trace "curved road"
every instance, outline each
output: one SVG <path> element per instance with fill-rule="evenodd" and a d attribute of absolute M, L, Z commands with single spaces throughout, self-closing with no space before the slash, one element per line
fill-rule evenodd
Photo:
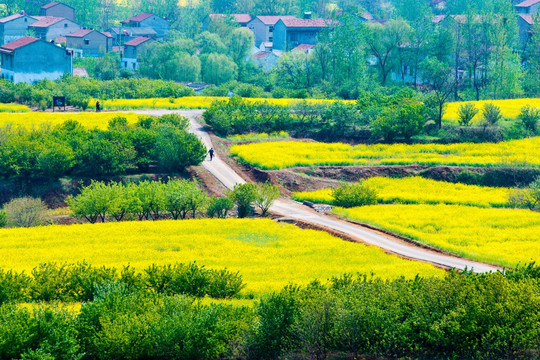
<path fill-rule="evenodd" d="M 356 225 L 348 222 L 338 220 L 315 212 L 303 205 L 291 200 L 284 200 L 280 199 L 275 202 L 270 211 L 290 218 L 304 221 L 335 230 L 361 240 L 365 243 L 379 247 L 389 252 L 408 258 L 430 263 L 444 267 L 462 269 L 471 269 L 475 272 L 482 272 L 497 271 L 498 267 L 461 258 L 445 255 L 418 247 L 412 245 Z M 235 184 L 243 184 L 245 180 L 217 156 L 211 161 L 205 160 L 202 166 L 206 169 L 228 188 L 232 189 Z M 212 147 L 212 143 L 208 134 L 195 119 L 202 114 L 203 110 L 190 110 L 188 111 L 176 111 L 182 115 L 189 117 L 191 122 L 191 132 L 198 136 L 208 149 Z M 162 111 L 145 111 L 146 114 L 159 115 L 165 113 Z"/>

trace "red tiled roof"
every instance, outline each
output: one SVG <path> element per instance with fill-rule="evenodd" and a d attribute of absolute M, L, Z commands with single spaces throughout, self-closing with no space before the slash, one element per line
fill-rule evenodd
<path fill-rule="evenodd" d="M 59 36 L 54 39 L 55 43 L 62 43 L 66 42 L 66 37 L 64 36 Z"/>
<path fill-rule="evenodd" d="M 282 22 L 288 27 L 304 28 L 308 28 L 312 27 L 313 28 L 326 27 L 329 22 L 328 20 L 322 19 L 300 19 L 294 18 L 292 19 L 281 19 Z"/>
<path fill-rule="evenodd" d="M 21 47 L 22 47 L 39 40 L 38 38 L 30 37 L 26 36 L 26 37 L 21 38 L 9 43 L 0 46 L 0 51 L 11 52 Z"/>
<path fill-rule="evenodd" d="M 372 20 L 374 19 L 371 13 L 370 13 L 366 11 L 367 12 L 362 13 L 361 16 L 363 18 L 367 20 Z"/>
<path fill-rule="evenodd" d="M 301 44 L 291 50 L 292 51 L 304 51 L 304 52 L 309 50 L 313 48 L 314 48 L 315 45 L 307 44 Z"/>
<path fill-rule="evenodd" d="M 540 3 L 540 0 L 526 0 L 514 6 L 517 7 L 525 7 L 523 8 L 529 7 L 538 3 Z"/>
<path fill-rule="evenodd" d="M 39 17 L 37 21 L 29 25 L 29 26 L 34 27 L 44 27 L 42 28 L 48 27 L 57 23 L 63 20 L 65 20 L 66 19 L 62 17 L 44 16 L 46 17 Z"/>
<path fill-rule="evenodd" d="M 6 23 L 12 20 L 14 20 L 23 16 L 25 15 L 19 14 L 15 14 L 2 18 L 0 18 L 0 23 Z"/>
<path fill-rule="evenodd" d="M 124 51 L 124 46 L 113 46 L 112 49 L 113 52 L 120 52 Z"/>
<path fill-rule="evenodd" d="M 82 67 L 78 67 L 80 68 L 73 68 L 73 76 L 85 77 L 89 77 L 88 73 L 86 68 Z"/>
<path fill-rule="evenodd" d="M 251 16 L 248 14 L 232 14 L 235 19 L 238 23 L 246 23 L 250 21 L 251 21 Z"/>
<path fill-rule="evenodd" d="M 134 16 L 122 21 L 122 23 L 135 22 L 139 22 L 144 20 L 154 15 L 150 13 L 141 13 L 141 14 Z"/>
<path fill-rule="evenodd" d="M 95 31 L 92 29 L 81 29 L 71 33 L 64 36 L 69 37 L 82 37 L 87 35 L 93 31 Z"/>
<path fill-rule="evenodd" d="M 440 23 L 440 22 L 446 18 L 446 15 L 437 15 L 432 18 L 432 22 L 436 24 Z"/>
<path fill-rule="evenodd" d="M 531 25 L 535 24 L 531 14 L 518 14 L 519 18 L 520 17 L 526 22 Z"/>
<path fill-rule="evenodd" d="M 273 25 L 279 21 L 281 19 L 292 19 L 296 18 L 295 16 L 287 15 L 283 16 L 257 16 L 258 19 L 262 21 L 265 25 Z"/>
<path fill-rule="evenodd" d="M 152 38 L 139 36 L 123 44 L 126 46 L 137 46 L 151 39 Z"/>
<path fill-rule="evenodd" d="M 107 37 L 112 38 L 113 37 L 111 33 L 109 32 L 100 32 L 103 34 Z"/>
<path fill-rule="evenodd" d="M 266 57 L 271 54 L 270 52 L 260 51 L 258 52 L 252 56 L 253 59 L 258 60 L 262 59 Z"/>

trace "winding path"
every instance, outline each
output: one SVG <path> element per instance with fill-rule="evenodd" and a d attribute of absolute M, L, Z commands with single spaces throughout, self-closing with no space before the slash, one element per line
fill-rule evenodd
<path fill-rule="evenodd" d="M 317 213 L 295 201 L 278 199 L 270 209 L 271 212 L 290 218 L 305 221 L 337 231 L 358 239 L 367 244 L 376 246 L 403 257 L 430 263 L 444 267 L 462 269 L 471 269 L 475 272 L 483 272 L 496 271 L 498 267 L 462 258 L 447 255 L 424 249 L 354 224 Z M 233 188 L 235 184 L 244 184 L 245 180 L 217 156 L 211 161 L 205 160 L 202 165 L 207 170 L 229 189 Z M 212 147 L 210 136 L 195 119 L 202 114 L 203 110 L 190 110 L 188 111 L 176 111 L 182 115 L 189 117 L 191 124 L 190 131 L 199 137 L 208 148 Z M 159 115 L 165 113 L 160 111 L 145 111 L 146 114 Z"/>

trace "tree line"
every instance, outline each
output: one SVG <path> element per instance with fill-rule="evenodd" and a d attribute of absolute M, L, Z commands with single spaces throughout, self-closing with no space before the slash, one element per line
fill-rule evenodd
<path fill-rule="evenodd" d="M 168 114 L 157 118 L 151 117 L 142 117 L 134 124 L 128 124 L 126 118 L 117 117 L 109 121 L 107 130 L 87 129 L 76 121 L 70 120 L 53 127 L 46 126 L 32 130 L 6 125 L 0 130 L 0 177 L 8 178 L 19 176 L 28 178 L 44 176 L 56 179 L 68 175 L 100 177 L 122 174 L 129 172 L 144 172 L 149 170 L 150 166 L 155 165 L 162 171 L 179 173 L 191 165 L 198 165 L 204 160 L 207 150 L 197 137 L 187 131 L 189 120 L 176 114 Z"/>
<path fill-rule="evenodd" d="M 203 304 L 193 297 L 168 295 L 167 291 L 159 291 L 133 286 L 130 279 L 137 277 L 131 268 L 123 269 L 121 277 L 127 281 L 98 282 L 111 268 L 95 268 L 85 263 L 67 266 L 65 274 L 58 271 L 63 267 L 49 264 L 36 268 L 33 273 L 45 275 L 40 281 L 49 280 L 54 291 L 55 277 L 45 273 L 46 268 L 62 278 L 77 274 L 82 284 L 93 284 L 91 300 L 82 303 L 80 311 L 74 312 L 62 307 L 42 305 L 32 308 L 8 302 L 0 305 L 0 358 L 73 359 L 115 359 L 120 358 L 143 359 L 274 359 L 291 357 L 317 359 L 327 359 L 337 354 L 347 357 L 376 357 L 434 359 L 463 358 L 491 359 L 496 358 L 534 358 L 539 347 L 540 299 L 538 292 L 540 268 L 532 264 L 501 272 L 486 274 L 451 271 L 441 278 L 425 278 L 382 280 L 371 275 L 349 274 L 333 278 L 325 282 L 315 281 L 305 286 L 289 285 L 281 291 L 264 296 L 252 306 L 211 303 Z M 149 267 L 141 277 L 146 278 L 159 271 L 158 284 L 163 280 L 172 288 L 177 278 L 168 276 L 172 273 L 182 277 L 183 272 L 197 266 L 192 264 L 169 267 Z M 16 273 L 1 271 L 2 283 L 13 284 Z M 197 289 L 199 280 L 191 284 Z"/>

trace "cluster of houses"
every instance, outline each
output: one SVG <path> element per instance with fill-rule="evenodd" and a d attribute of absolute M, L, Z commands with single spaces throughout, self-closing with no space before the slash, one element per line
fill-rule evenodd
<path fill-rule="evenodd" d="M 169 30 L 169 24 L 167 20 L 149 13 L 143 13 L 122 21 L 121 27 L 113 27 L 105 31 L 100 31 L 86 28 L 76 22 L 75 9 L 65 4 L 58 2 L 52 2 L 41 7 L 39 15 L 28 15 L 24 11 L 0 19 L 0 77 L 15 82 L 25 82 L 30 83 L 44 79 L 54 80 L 66 73 L 76 73 L 81 72 L 73 69 L 73 56 L 85 57 L 102 56 L 108 52 L 115 51 L 120 52 L 123 67 L 133 70 L 137 67 L 137 52 L 153 41 L 164 38 Z"/>
<path fill-rule="evenodd" d="M 130 70 L 137 70 L 137 56 L 153 41 L 165 38 L 169 30 L 168 20 L 149 13 L 143 13 L 122 21 L 120 27 L 112 27 L 104 31 L 85 28 L 76 22 L 75 9 L 62 3 L 55 1 L 41 7 L 40 15 L 29 15 L 24 12 L 0 18 L 0 77 L 16 82 L 33 82 L 44 79 L 56 79 L 66 72 L 75 74 L 82 71 L 73 69 L 73 57 L 101 56 L 110 51 L 115 51 L 121 53 L 121 67 Z M 245 27 L 254 33 L 255 44 L 251 58 L 265 71 L 270 71 L 277 63 L 280 56 L 286 51 L 310 53 L 317 43 L 320 32 L 332 24 L 332 20 L 311 17 L 311 13 L 307 12 L 300 18 L 288 15 L 264 16 L 252 17 L 248 14 L 210 14 L 203 20 L 203 30 L 210 29 L 212 22 L 227 20 L 240 27 Z M 519 0 L 515 7 L 518 13 L 519 35 L 523 46 L 528 43 L 535 17 L 540 7 L 540 0 Z M 433 23 L 440 24 L 451 21 L 463 21 L 464 15 L 440 15 L 433 18 Z M 359 17 L 362 22 L 385 22 L 374 19 L 372 15 L 366 12 Z"/>

